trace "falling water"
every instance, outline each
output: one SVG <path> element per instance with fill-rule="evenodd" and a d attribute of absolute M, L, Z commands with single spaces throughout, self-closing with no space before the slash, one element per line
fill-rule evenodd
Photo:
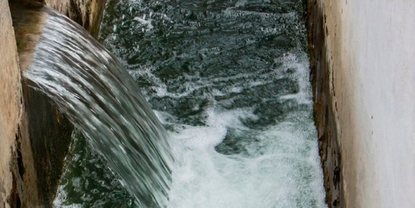
<path fill-rule="evenodd" d="M 138 206 L 145 207 L 167 206 L 167 194 L 171 181 L 172 158 L 167 134 L 145 100 L 141 96 L 137 85 L 115 58 L 111 55 L 79 26 L 60 14 L 51 11 L 44 27 L 42 35 L 36 49 L 34 59 L 25 76 L 36 84 L 36 88 L 48 95 L 69 118 L 76 127 L 81 130 L 93 149 L 101 155 L 112 170 L 120 176 L 130 194 L 136 198 Z"/>
<path fill-rule="evenodd" d="M 322 174 L 319 161 L 316 131 L 313 122 L 313 113 L 307 56 L 305 52 L 305 29 L 301 17 L 301 0 L 215 0 L 205 1 L 171 0 L 109 0 L 99 40 L 121 61 L 121 65 L 79 28 L 56 14 L 51 15 L 37 49 L 35 60 L 27 76 L 39 85 L 40 89 L 54 99 L 87 138 L 88 146 L 78 132 L 74 132 L 74 139 L 54 205 L 58 207 L 158 207 L 181 208 L 268 208 L 325 207 Z M 141 96 L 140 90 L 168 132 L 161 131 L 161 126 Z M 168 143 L 170 137 L 171 157 Z"/>

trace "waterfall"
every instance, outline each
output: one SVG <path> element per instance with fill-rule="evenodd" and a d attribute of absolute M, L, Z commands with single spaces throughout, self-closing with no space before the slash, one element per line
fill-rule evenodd
<path fill-rule="evenodd" d="M 141 207 L 196 208 L 258 208 L 284 207 L 325 208 L 324 193 L 316 130 L 313 121 L 313 107 L 309 75 L 305 28 L 301 20 L 301 2 L 295 0 L 203 1 L 173 0 L 159 1 L 109 0 L 100 33 L 100 40 L 114 57 L 78 26 L 59 14 L 51 12 L 46 22 L 31 64 L 25 76 L 32 81 L 34 87 L 51 97 L 86 138 L 87 146 L 76 132 L 54 203 L 55 207 Z"/>
<path fill-rule="evenodd" d="M 135 197 L 140 207 L 166 207 L 168 200 L 167 195 L 171 182 L 172 157 L 170 151 L 169 139 L 163 127 L 145 100 L 140 94 L 140 89 L 132 78 L 123 68 L 116 58 L 110 54 L 82 28 L 64 16 L 53 11 L 50 11 L 32 61 L 25 77 L 32 81 L 34 87 L 49 96 L 67 116 L 70 120 L 83 134 L 92 148 L 104 157 L 110 169 L 120 176 L 125 187 L 131 195 Z"/>

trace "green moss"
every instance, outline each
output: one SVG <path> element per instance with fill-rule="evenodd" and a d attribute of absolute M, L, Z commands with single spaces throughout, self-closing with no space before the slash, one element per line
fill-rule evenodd
<path fill-rule="evenodd" d="M 23 41 L 16 40 L 16 43 L 18 51 L 20 51 L 26 47 L 27 43 Z"/>

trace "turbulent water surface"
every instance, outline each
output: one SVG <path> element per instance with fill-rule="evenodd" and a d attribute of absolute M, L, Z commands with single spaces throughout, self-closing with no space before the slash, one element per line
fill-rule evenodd
<path fill-rule="evenodd" d="M 211 0 L 207 1 L 185 0 L 136 0 L 109 0 L 101 32 L 100 39 L 104 46 L 117 56 L 133 78 L 168 132 L 171 142 L 172 154 L 175 161 L 172 170 L 172 182 L 166 206 L 172 208 L 248 208 L 325 207 L 321 172 L 319 161 L 316 133 L 313 123 L 311 93 L 307 57 L 305 50 L 305 30 L 301 17 L 302 6 L 299 0 Z M 75 132 L 66 168 L 55 202 L 56 207 L 138 207 L 138 202 L 125 188 L 141 182 L 132 179 L 122 185 L 119 180 L 105 164 L 104 159 L 85 143 L 79 133 Z M 129 93 L 135 93 L 133 88 Z"/>

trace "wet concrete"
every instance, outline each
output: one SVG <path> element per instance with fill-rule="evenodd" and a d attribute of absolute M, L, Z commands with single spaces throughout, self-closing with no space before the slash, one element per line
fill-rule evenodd
<path fill-rule="evenodd" d="M 338 140 L 338 134 L 336 118 L 337 103 L 333 105 L 333 92 L 331 74 L 330 62 L 327 58 L 327 53 L 326 37 L 328 32 L 326 24 L 326 16 L 323 12 L 320 2 L 313 0 L 307 0 L 307 19 L 308 37 L 309 45 L 308 49 L 310 58 L 311 78 L 314 100 L 315 120 L 318 132 L 319 146 L 321 159 L 324 175 L 324 185 L 326 192 L 326 202 L 329 207 L 342 207 L 342 184 L 341 161 L 341 152 Z"/>

